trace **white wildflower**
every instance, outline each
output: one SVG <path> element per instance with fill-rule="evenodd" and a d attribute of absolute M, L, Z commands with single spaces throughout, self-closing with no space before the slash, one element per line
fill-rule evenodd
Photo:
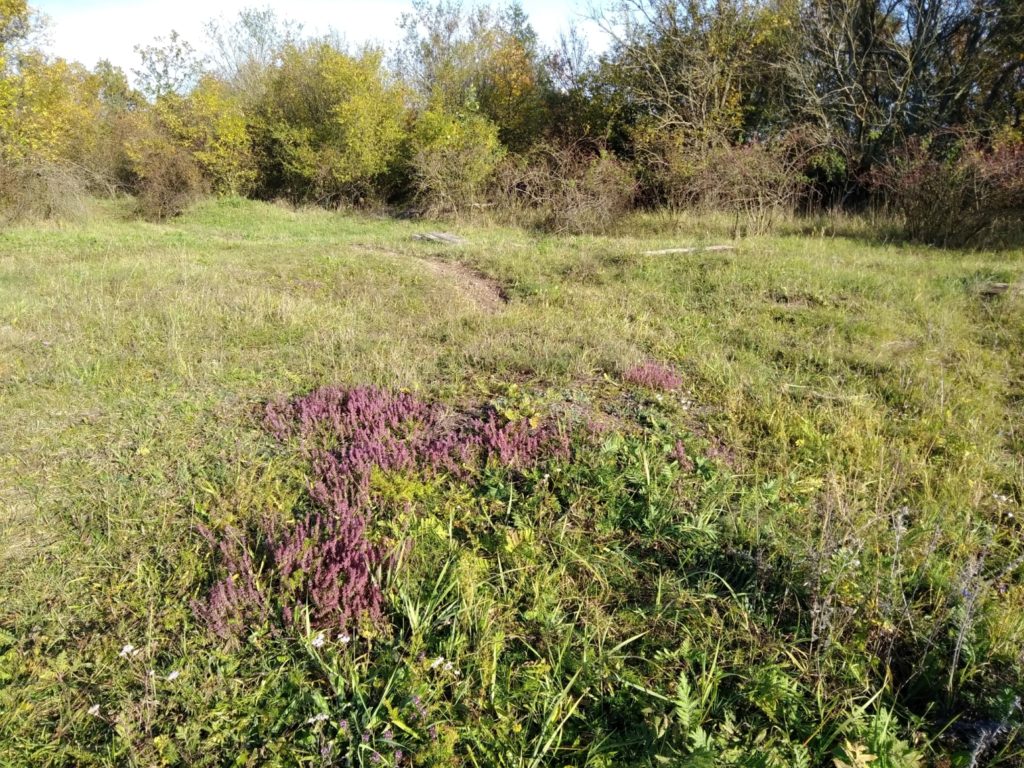
<path fill-rule="evenodd" d="M 314 648 L 320 648 L 324 646 L 326 639 L 324 633 L 320 632 L 312 639 L 311 643 Z"/>
<path fill-rule="evenodd" d="M 180 675 L 179 671 L 175 670 L 168 674 L 166 678 L 167 681 L 172 682 L 177 679 Z"/>
<path fill-rule="evenodd" d="M 129 643 L 125 644 L 119 653 L 119 657 L 124 658 L 128 658 L 132 657 L 136 655 L 140 652 L 133 644 Z"/>
<path fill-rule="evenodd" d="M 324 722 L 328 720 L 329 716 L 324 713 L 320 713 L 310 718 L 305 722 L 308 724 L 314 724 Z"/>
<path fill-rule="evenodd" d="M 93 704 L 87 711 L 88 714 L 92 716 L 99 717 L 100 715 L 100 704 Z"/>
<path fill-rule="evenodd" d="M 343 644 L 348 644 L 351 640 L 351 638 L 346 632 L 339 637 L 339 641 Z"/>
<path fill-rule="evenodd" d="M 440 656 L 433 660 L 430 666 L 431 670 L 435 669 L 443 664 L 445 660 L 443 656 Z"/>

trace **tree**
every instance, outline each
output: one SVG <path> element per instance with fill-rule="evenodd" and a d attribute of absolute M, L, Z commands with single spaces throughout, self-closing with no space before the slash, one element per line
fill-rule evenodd
<path fill-rule="evenodd" d="M 904 138 L 963 123 L 997 124 L 1014 114 L 1019 121 L 1019 105 L 1014 105 L 1024 71 L 1024 59 L 1020 55 L 1020 42 L 1024 37 L 1024 11 L 1015 0 L 808 0 L 801 13 L 800 37 L 787 56 L 788 68 L 795 86 L 793 104 L 796 119 L 818 126 L 847 157 L 852 173 L 864 173 Z"/>
<path fill-rule="evenodd" d="M 4 124 L 9 122 L 12 111 L 14 84 L 10 76 L 9 47 L 12 42 L 23 38 L 28 33 L 29 13 L 25 0 L 0 0 L 0 131 L 4 131 Z M 4 147 L 0 146 L 0 152 Z"/>
<path fill-rule="evenodd" d="M 696 0 L 621 0 L 598 19 L 613 41 L 605 72 L 639 122 L 655 133 L 671 132 L 698 146 L 732 142 L 771 130 L 786 88 L 785 72 L 775 63 L 782 59 L 795 20 L 792 5 L 784 0 L 773 2 L 753 0 L 722 0 L 713 3 Z"/>
<path fill-rule="evenodd" d="M 99 60 L 93 71 L 99 85 L 99 98 L 106 108 L 114 112 L 140 109 L 144 106 L 145 101 L 140 92 L 132 88 L 125 73 L 121 68 L 114 65 L 108 60 Z"/>
<path fill-rule="evenodd" d="M 213 47 L 211 62 L 214 72 L 240 96 L 247 107 L 255 105 L 263 95 L 273 69 L 280 61 L 280 57 L 287 44 L 296 44 L 301 35 L 302 25 L 294 22 L 280 20 L 272 9 L 245 8 L 231 23 L 223 19 L 211 20 L 206 27 L 206 34 Z"/>
<path fill-rule="evenodd" d="M 9 80 L 7 109 L 0 113 L 0 145 L 5 156 L 19 158 L 31 157 L 49 161 L 80 162 L 94 147 L 99 135 L 99 80 L 79 64 L 60 59 L 50 60 L 39 51 L 20 55 L 17 76 Z"/>
<path fill-rule="evenodd" d="M 2 61 L 5 48 L 10 42 L 22 38 L 27 34 L 30 20 L 30 14 L 25 0 L 0 0 L 0 61 Z"/>
<path fill-rule="evenodd" d="M 141 69 L 133 70 L 139 83 L 140 90 L 154 102 L 169 94 L 183 94 L 195 86 L 202 74 L 205 62 L 197 53 L 193 46 L 176 32 L 172 30 L 168 38 L 155 38 L 153 46 L 136 46 L 134 50 L 141 59 Z"/>
<path fill-rule="evenodd" d="M 225 83 L 212 75 L 205 75 L 187 96 L 167 95 L 154 107 L 161 127 L 178 147 L 191 155 L 212 190 L 217 193 L 234 195 L 247 194 L 253 189 L 256 179 L 256 166 L 247 129 L 247 120 L 240 100 Z"/>
<path fill-rule="evenodd" d="M 536 35 L 519 5 L 515 4 L 496 10 L 482 5 L 465 12 L 461 3 L 443 0 L 435 5 L 425 0 L 414 0 L 412 12 L 404 16 L 400 23 L 406 34 L 396 57 L 396 67 L 415 95 L 420 109 L 443 109 L 453 112 L 477 110 L 498 126 L 500 138 L 505 145 L 515 150 L 523 150 L 542 133 L 546 122 L 546 77 Z"/>

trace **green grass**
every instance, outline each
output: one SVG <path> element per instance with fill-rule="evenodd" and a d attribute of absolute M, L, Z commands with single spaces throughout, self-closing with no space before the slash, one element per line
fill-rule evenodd
<path fill-rule="evenodd" d="M 167 226 L 131 222 L 118 204 L 106 204 L 87 225 L 10 228 L 0 240 L 0 765 L 301 765 L 372 761 L 372 749 L 346 745 L 342 717 L 389 757 L 397 743 L 421 765 L 869 765 L 968 765 L 983 729 L 1006 723 L 983 758 L 991 764 L 1021 764 L 1014 697 L 1021 693 L 1024 604 L 1020 523 L 1024 493 L 1024 253 L 949 252 L 837 237 L 781 236 L 741 240 L 733 251 L 645 257 L 644 250 L 714 241 L 699 228 L 667 234 L 666 222 L 636 221 L 643 237 L 551 237 L 510 229 L 459 227 L 469 244 L 443 247 L 411 239 L 430 225 L 229 201 L 209 202 Z M 602 438 L 577 437 L 575 458 L 548 480 L 493 474 L 468 484 L 382 478 L 380 522 L 390 513 L 414 553 L 387 582 L 391 630 L 317 651 L 303 629 L 261 627 L 235 645 L 216 640 L 193 615 L 216 566 L 195 524 L 243 527 L 262 515 L 294 516 L 304 509 L 308 462 L 298 448 L 273 441 L 256 416 L 261 403 L 331 384 L 401 388 L 457 406 L 491 402 L 514 418 L 535 414 L 598 413 L 615 427 Z M 622 382 L 627 368 L 651 358 L 673 366 L 685 379 L 685 393 L 654 393 Z M 492 279 L 509 301 L 496 309 L 476 299 L 469 272 Z M 425 701 L 437 738 L 409 719 L 412 694 Z M 428 662 L 442 654 L 462 673 L 439 681 Z M 666 458 L 677 439 L 695 459 L 692 470 Z M 991 281 L 1013 284 L 1005 294 L 984 299 L 979 290 Z M 465 273 L 432 269 L 431 259 L 466 266 Z M 142 650 L 129 660 L 117 654 L 129 642 Z"/>

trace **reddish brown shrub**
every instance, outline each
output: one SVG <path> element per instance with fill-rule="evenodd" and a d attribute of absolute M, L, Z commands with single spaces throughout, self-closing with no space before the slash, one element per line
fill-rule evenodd
<path fill-rule="evenodd" d="M 492 196 L 499 213 L 517 223 L 523 223 L 548 231 L 563 233 L 589 233 L 606 231 L 633 208 L 637 187 L 635 176 L 631 168 L 609 152 L 589 150 L 579 145 L 563 146 L 543 144 L 536 146 L 525 155 L 509 158 L 499 170 Z"/>
<path fill-rule="evenodd" d="M 977 139 L 958 134 L 942 134 L 920 139 L 911 140 L 892 155 L 887 162 L 871 174 L 870 185 L 900 217 L 909 239 L 945 247 L 991 244 L 1018 233 L 1012 231 L 1024 215 L 1024 144 L 1020 143 L 991 147 Z"/>

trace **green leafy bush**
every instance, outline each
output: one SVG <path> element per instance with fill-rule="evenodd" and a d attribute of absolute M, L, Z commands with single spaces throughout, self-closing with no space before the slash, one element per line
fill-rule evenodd
<path fill-rule="evenodd" d="M 504 154 L 504 149 L 498 139 L 498 127 L 481 114 L 468 110 L 457 113 L 448 112 L 435 106 L 418 116 L 410 136 L 410 161 L 415 199 L 429 212 L 436 215 L 457 214 L 473 207 L 482 201 L 487 186 Z"/>
<path fill-rule="evenodd" d="M 379 51 L 367 51 L 353 57 L 324 40 L 288 45 L 282 53 L 280 66 L 275 70 L 257 111 L 255 131 L 264 172 L 264 193 L 329 205 L 363 200 L 375 193 L 375 182 L 390 169 L 397 158 L 405 133 L 403 92 L 388 80 Z"/>
<path fill-rule="evenodd" d="M 256 181 L 256 165 L 247 128 L 247 119 L 239 101 L 232 96 L 226 84 L 209 75 L 202 78 L 194 89 L 185 97 L 171 94 L 158 101 L 156 108 L 161 124 L 177 145 L 191 155 L 215 194 L 244 195 L 252 191 Z"/>

